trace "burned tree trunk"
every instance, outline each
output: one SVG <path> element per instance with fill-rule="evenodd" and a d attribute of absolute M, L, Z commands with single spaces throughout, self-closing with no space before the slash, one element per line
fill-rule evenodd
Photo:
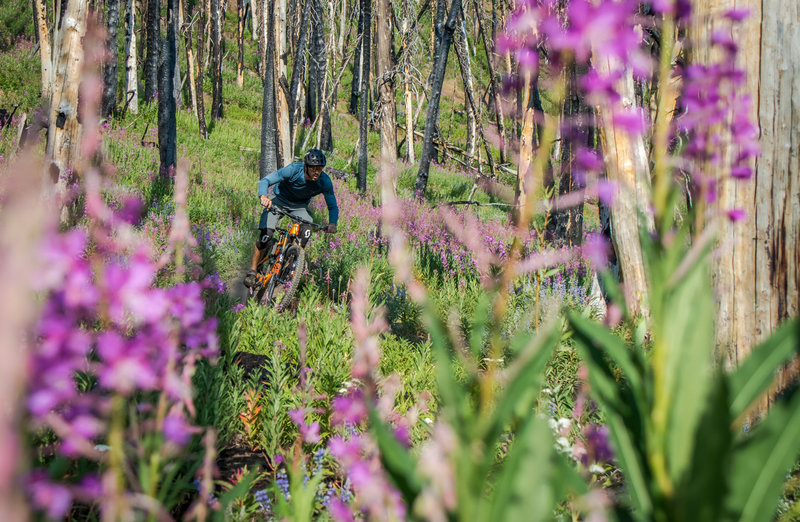
<path fill-rule="evenodd" d="M 363 15 L 363 8 L 360 2 L 359 7 L 359 13 L 357 29 L 357 36 L 360 40 L 356 51 L 356 55 L 353 64 L 353 69 L 351 87 L 351 95 L 350 99 L 349 112 L 354 115 L 359 111 L 359 94 L 361 90 L 361 77 L 364 70 L 363 57 L 364 24 Z M 369 27 L 369 23 L 365 24 Z"/>
<path fill-rule="evenodd" d="M 560 174 L 557 180 L 552 180 L 551 186 L 557 184 L 556 197 L 575 191 L 583 191 L 585 185 L 575 170 L 574 160 L 576 152 L 582 148 L 591 148 L 594 140 L 591 109 L 586 105 L 578 86 L 578 79 L 586 74 L 588 69 L 585 65 L 579 65 L 572 63 L 566 71 L 566 90 L 562 113 L 562 120 L 564 124 L 560 149 Z M 583 202 L 573 207 L 555 210 L 550 217 L 547 228 L 549 234 L 559 243 L 571 246 L 582 244 L 582 230 Z"/>
<path fill-rule="evenodd" d="M 193 111 L 196 115 L 198 110 L 197 104 L 196 71 L 195 59 L 192 44 L 192 38 L 191 27 L 193 23 L 192 19 L 189 14 L 186 0 L 179 0 L 179 8 L 183 15 L 183 22 L 182 27 L 184 39 L 184 46 L 186 55 L 187 69 L 188 76 L 187 80 L 190 103 Z"/>
<path fill-rule="evenodd" d="M 222 89 L 222 25 L 221 0 L 211 0 L 211 50 L 212 58 L 211 62 L 212 72 L 212 99 L 211 118 L 214 120 L 220 120 L 223 116 Z"/>
<path fill-rule="evenodd" d="M 126 60 L 125 83 L 125 107 L 134 114 L 138 114 L 138 88 L 137 65 L 136 31 L 135 22 L 135 0 L 127 0 L 127 10 L 126 14 L 127 20 L 126 31 Z"/>
<path fill-rule="evenodd" d="M 237 34 L 238 51 L 237 62 L 237 85 L 239 88 L 243 88 L 244 78 L 244 37 L 245 13 L 244 0 L 237 0 L 237 19 L 238 17 Z"/>
<path fill-rule="evenodd" d="M 202 138 L 206 139 L 208 135 L 205 117 L 205 105 L 203 85 L 204 70 L 203 66 L 204 62 L 204 52 L 205 30 L 207 19 L 206 1 L 201 0 L 199 5 L 200 11 L 197 39 L 197 66 L 196 87 L 197 113 L 199 133 Z"/>
<path fill-rule="evenodd" d="M 361 57 L 360 82 L 361 88 L 359 94 L 359 158 L 358 163 L 357 186 L 360 193 L 364 194 L 367 188 L 366 181 L 368 161 L 367 141 L 368 123 L 369 74 L 370 52 L 371 14 L 371 0 L 360 0 L 360 16 L 363 22 L 362 26 L 363 30 L 360 49 Z"/>
<path fill-rule="evenodd" d="M 327 61 L 324 33 L 324 18 L 321 4 L 319 0 L 307 0 L 311 5 L 310 21 L 311 33 L 306 95 L 306 118 L 310 121 L 315 121 L 321 106 L 322 88 Z"/>
<path fill-rule="evenodd" d="M 474 0 L 473 4 L 475 12 L 475 16 L 481 38 L 483 39 L 485 53 L 489 70 L 490 92 L 489 92 L 495 112 L 496 123 L 501 140 L 501 142 L 505 142 L 505 126 L 503 108 L 500 98 L 500 94 L 497 83 L 497 77 L 494 66 L 494 45 L 496 28 L 496 17 L 493 15 L 492 35 L 491 40 L 488 39 L 484 28 L 483 21 L 484 14 L 477 0 Z M 504 151 L 501 147 L 500 154 L 500 161 L 504 162 L 505 158 Z"/>
<path fill-rule="evenodd" d="M 106 21 L 108 58 L 103 67 L 104 85 L 101 108 L 102 116 L 109 116 L 116 111 L 117 86 L 118 74 L 118 42 L 117 33 L 119 24 L 120 10 L 120 0 L 107 0 L 107 16 Z"/>
<path fill-rule="evenodd" d="M 392 57 L 393 30 L 391 22 L 392 18 L 392 6 L 390 0 L 378 0 L 377 13 L 377 42 L 378 86 L 381 114 L 381 122 L 380 126 L 381 132 L 381 154 L 382 162 L 387 161 L 392 165 L 396 164 L 397 143 L 395 93 Z"/>
<path fill-rule="evenodd" d="M 436 57 L 431 75 L 431 90 L 426 118 L 424 135 L 420 160 L 420 167 L 416 179 L 414 187 L 416 198 L 423 199 L 427 186 L 430 163 L 434 154 L 434 131 L 438 120 L 439 106 L 446 65 L 450 47 L 457 22 L 462 15 L 462 7 L 461 0 L 453 0 L 446 23 L 444 25 L 441 36 L 437 42 Z"/>
<path fill-rule="evenodd" d="M 167 33 L 162 42 L 161 61 L 159 70 L 158 123 L 158 130 L 160 165 L 160 174 L 164 176 L 169 175 L 176 165 L 176 152 L 177 148 L 176 129 L 176 113 L 177 105 L 174 93 L 174 73 L 177 51 L 176 47 L 177 19 L 176 0 L 167 0 Z"/>
<path fill-rule="evenodd" d="M 274 0 L 264 0 L 262 8 L 264 12 L 264 23 L 262 30 L 266 38 L 265 47 L 264 74 L 262 78 L 263 86 L 262 111 L 261 146 L 261 154 L 259 166 L 259 177 L 262 178 L 277 169 L 278 160 L 276 135 L 277 129 L 275 108 L 274 61 L 274 19 L 273 14 Z"/>
<path fill-rule="evenodd" d="M 145 83 L 144 99 L 148 103 L 154 100 L 158 89 L 158 79 L 159 53 L 161 44 L 160 27 L 160 0 L 147 0 L 147 6 L 146 54 L 144 67 Z"/>

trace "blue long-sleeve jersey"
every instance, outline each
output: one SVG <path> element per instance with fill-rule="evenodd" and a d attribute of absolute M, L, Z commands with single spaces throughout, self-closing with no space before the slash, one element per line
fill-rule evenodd
<path fill-rule="evenodd" d="M 258 192 L 259 196 L 268 194 L 268 189 L 274 185 L 274 192 L 277 197 L 288 202 L 307 206 L 311 198 L 319 194 L 323 194 L 329 213 L 329 223 L 337 224 L 339 215 L 338 207 L 331 179 L 324 171 L 316 181 L 309 181 L 305 179 L 303 162 L 294 162 L 262 178 L 258 183 Z"/>

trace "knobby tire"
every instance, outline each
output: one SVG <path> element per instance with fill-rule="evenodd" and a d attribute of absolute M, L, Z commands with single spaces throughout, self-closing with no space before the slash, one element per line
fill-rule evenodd
<path fill-rule="evenodd" d="M 305 250 L 295 243 L 288 248 L 284 257 L 284 264 L 279 273 L 272 277 L 267 284 L 264 302 L 275 306 L 279 309 L 284 309 L 290 304 L 299 285 L 304 269 Z M 274 295 L 279 280 L 290 283 L 285 292 L 281 297 L 279 303 L 274 303 Z M 294 264 L 294 271 L 290 273 L 293 262 Z"/>

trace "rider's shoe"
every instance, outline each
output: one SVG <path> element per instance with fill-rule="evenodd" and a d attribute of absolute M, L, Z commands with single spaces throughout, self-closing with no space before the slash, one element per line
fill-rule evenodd
<path fill-rule="evenodd" d="M 256 283 L 257 279 L 257 275 L 255 270 L 249 270 L 246 275 L 243 281 L 244 286 L 248 288 L 252 288 Z"/>

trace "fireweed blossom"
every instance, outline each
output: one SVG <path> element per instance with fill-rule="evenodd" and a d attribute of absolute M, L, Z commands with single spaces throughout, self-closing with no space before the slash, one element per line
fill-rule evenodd
<path fill-rule="evenodd" d="M 196 431 L 189 419 L 194 412 L 191 381 L 196 361 L 203 357 L 214 357 L 217 353 L 216 320 L 206 319 L 202 284 L 187 283 L 165 288 L 154 287 L 157 266 L 147 244 L 138 240 L 127 222 L 99 201 L 95 194 L 87 194 L 87 210 L 91 223 L 88 230 L 76 229 L 63 233 L 51 228 L 40 241 L 40 253 L 46 268 L 34 283 L 44 302 L 31 351 L 28 408 L 37 425 L 50 427 L 61 438 L 57 451 L 67 458 L 81 457 L 98 458 L 95 446 L 106 443 L 113 397 L 130 397 L 142 391 L 156 391 L 165 395 L 169 413 L 161 418 L 153 417 L 154 427 L 177 448 L 185 446 Z M 54 506 L 69 508 L 63 493 L 70 487 L 54 485 L 47 490 L 41 478 L 35 481 L 34 501 L 48 497 L 42 491 L 62 492 L 58 503 L 40 506 L 51 511 Z M 88 385 L 79 385 L 81 375 Z M 97 183 L 90 181 L 86 184 L 91 189 Z"/>

